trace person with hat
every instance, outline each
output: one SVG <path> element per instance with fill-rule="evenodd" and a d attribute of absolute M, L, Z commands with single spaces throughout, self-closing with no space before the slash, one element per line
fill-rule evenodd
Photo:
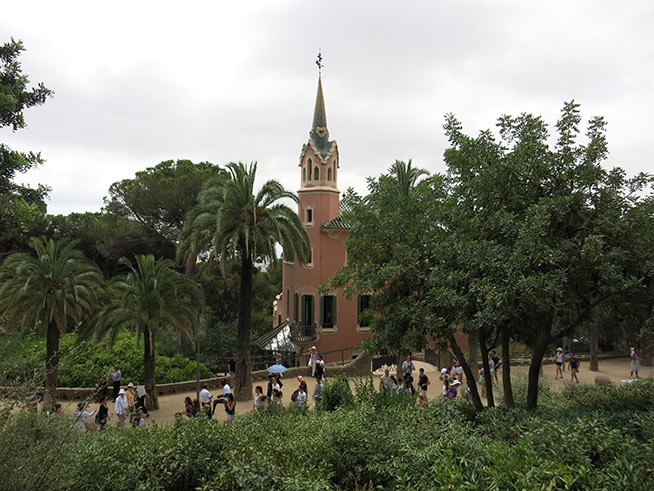
<path fill-rule="evenodd" d="M 639 367 L 641 358 L 638 352 L 635 347 L 630 347 L 630 357 L 631 363 L 630 379 L 634 378 L 635 373 L 635 378 L 639 378 Z"/>
<path fill-rule="evenodd" d="M 130 414 L 130 423 L 132 420 L 135 412 L 135 408 L 136 396 L 134 384 L 131 382 L 129 382 L 126 391 L 125 390 L 128 405 L 128 409 Z"/>
<path fill-rule="evenodd" d="M 555 357 L 556 369 L 556 373 L 555 380 L 559 378 L 563 379 L 562 366 L 563 368 L 564 358 L 563 350 L 560 346 L 557 350 Z"/>
<path fill-rule="evenodd" d="M 306 382 L 304 378 L 300 375 L 298 375 L 297 378 L 299 382 L 299 388 L 302 388 L 306 394 L 308 390 L 308 387 Z"/>
<path fill-rule="evenodd" d="M 309 359 L 308 364 L 307 366 L 311 367 L 311 376 L 315 378 L 315 373 L 317 361 L 317 350 L 315 346 L 312 346 L 309 351 L 305 352 L 304 355 L 309 355 Z"/>
<path fill-rule="evenodd" d="M 105 395 L 101 402 L 97 412 L 95 420 L 98 430 L 103 429 L 107 424 L 110 419 L 108 405 L 109 398 Z"/>
<path fill-rule="evenodd" d="M 114 403 L 114 412 L 118 419 L 117 426 L 121 427 L 125 427 L 125 420 L 129 413 L 129 406 L 127 401 L 126 394 L 125 390 L 121 388 L 116 399 Z"/>

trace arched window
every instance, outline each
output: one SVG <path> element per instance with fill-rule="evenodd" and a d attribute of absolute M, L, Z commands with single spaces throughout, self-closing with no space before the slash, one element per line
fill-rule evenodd
<path fill-rule="evenodd" d="M 302 170 L 302 180 L 305 181 L 306 181 L 306 170 L 304 167 Z"/>
<path fill-rule="evenodd" d="M 332 170 L 333 169 L 329 168 L 328 169 L 327 179 L 330 181 L 332 180 Z"/>
<path fill-rule="evenodd" d="M 311 176 L 312 163 L 312 159 L 308 159 L 307 170 L 307 175 L 308 173 L 307 179 L 310 181 L 312 177 Z"/>
<path fill-rule="evenodd" d="M 317 165 L 314 169 L 314 180 L 318 180 L 320 179 L 319 172 L 319 168 Z"/>

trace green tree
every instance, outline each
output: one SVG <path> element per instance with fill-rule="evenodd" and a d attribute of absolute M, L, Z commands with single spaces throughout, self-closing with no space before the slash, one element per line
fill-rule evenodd
<path fill-rule="evenodd" d="M 45 399 L 46 407 L 51 407 L 56 399 L 57 378 L 59 363 L 59 338 L 70 329 L 91 318 L 97 311 L 103 286 L 102 276 L 98 268 L 88 262 L 81 252 L 74 249 L 75 242 L 63 240 L 57 241 L 34 238 L 31 243 L 34 254 L 16 253 L 8 257 L 0 269 L 0 316 L 5 315 L 5 325 L 10 328 L 40 329 L 46 333 L 46 390 Z"/>
<path fill-rule="evenodd" d="M 526 114 L 517 117 L 503 116 L 498 121 L 500 141 L 489 131 L 484 131 L 476 138 L 464 135 L 460 123 L 452 116 L 448 116 L 445 128 L 452 147 L 445 152 L 452 204 L 446 226 L 452 231 L 443 247 L 463 254 L 443 267 L 441 278 L 448 278 L 447 271 L 467 277 L 458 286 L 450 284 L 451 290 L 465 300 L 470 309 L 468 318 L 487 332 L 499 328 L 502 336 L 517 336 L 527 341 L 534 349 L 529 370 L 527 406 L 533 408 L 537 406 L 538 380 L 543 357 L 551 344 L 572 333 L 604 302 L 612 297 L 636 293 L 651 270 L 651 248 L 642 247 L 653 231 L 652 216 L 642 212 L 652 198 L 644 195 L 651 178 L 645 175 L 627 178 L 621 169 L 606 170 L 601 166 L 608 153 L 604 118 L 596 117 L 589 120 L 585 143 L 577 142 L 581 120 L 577 103 L 564 103 L 561 117 L 556 125 L 557 141 L 550 147 L 548 127 L 541 118 Z"/>
<path fill-rule="evenodd" d="M 128 179 L 113 183 L 109 190 L 109 197 L 105 199 L 105 212 L 125 217 L 138 222 L 150 233 L 158 235 L 175 244 L 183 227 L 187 213 L 198 203 L 198 196 L 203 186 L 209 179 L 225 175 L 225 171 L 218 166 L 207 162 L 194 163 L 189 160 L 167 160 L 136 174 L 134 179 Z"/>
<path fill-rule="evenodd" d="M 5 255 L 21 245 L 24 240 L 22 237 L 45 212 L 45 204 L 43 200 L 49 190 L 46 186 L 40 185 L 36 188 L 16 184 L 14 180 L 17 173 L 22 173 L 44 162 L 39 153 L 25 153 L 15 151 L 0 142 L 0 254 Z M 44 104 L 48 97 L 52 96 L 53 92 L 40 83 L 36 87 L 28 88 L 29 79 L 22 71 L 18 57 L 24 49 L 23 43 L 12 38 L 10 42 L 0 45 L 0 128 L 9 127 L 14 131 L 25 128 L 24 109 Z"/>
<path fill-rule="evenodd" d="M 172 326 L 182 332 L 189 333 L 196 326 L 203 301 L 203 295 L 196 283 L 174 269 L 174 263 L 167 259 L 156 260 L 152 255 L 137 255 L 134 263 L 127 259 L 120 260 L 129 270 L 128 275 L 115 277 L 109 285 L 111 301 L 103 313 L 99 327 L 99 336 L 109 335 L 110 344 L 120 329 L 125 327 L 135 330 L 138 338 L 143 337 L 145 384 L 153 408 L 158 408 L 158 401 L 155 388 L 155 344 L 157 334 L 167 326 Z"/>
<path fill-rule="evenodd" d="M 310 254 L 309 240 L 296 212 L 279 201 L 287 199 L 297 202 L 296 195 L 284 189 L 280 183 L 274 180 L 267 181 L 255 195 L 254 188 L 256 173 L 256 163 L 246 167 L 243 163 L 230 163 L 227 167 L 229 177 L 209 180 L 199 197 L 200 203 L 189 215 L 185 224 L 179 256 L 185 258 L 187 266 L 193 266 L 199 253 L 209 250 L 209 261 L 220 260 L 223 265 L 228 258 L 237 258 L 240 262 L 240 277 L 238 317 L 238 356 L 235 387 L 238 398 L 242 400 L 250 399 L 252 390 L 250 349 L 252 302 L 252 280 L 256 261 L 273 260 L 277 258 L 276 245 L 280 244 L 287 255 L 292 253 L 302 262 L 308 261 Z"/>

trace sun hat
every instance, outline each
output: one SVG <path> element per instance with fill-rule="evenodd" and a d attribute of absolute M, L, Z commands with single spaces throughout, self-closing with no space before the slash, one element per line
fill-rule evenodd
<path fill-rule="evenodd" d="M 461 385 L 461 382 L 458 380 L 454 380 L 452 383 L 452 385 L 456 386 L 457 385 Z"/>
<path fill-rule="evenodd" d="M 556 351 L 563 351 L 563 348 L 562 347 L 558 347 Z"/>
<path fill-rule="evenodd" d="M 124 389 L 121 388 L 119 391 L 119 395 L 125 394 L 126 393 Z"/>
<path fill-rule="evenodd" d="M 312 345 L 311 350 L 316 350 L 316 348 L 317 347 L 313 346 Z"/>
<path fill-rule="evenodd" d="M 131 382 L 129 382 L 127 387 L 129 388 L 133 388 L 134 386 L 135 385 Z"/>
<path fill-rule="evenodd" d="M 442 368 L 441 373 L 444 374 L 448 373 L 448 372 L 447 368 Z"/>

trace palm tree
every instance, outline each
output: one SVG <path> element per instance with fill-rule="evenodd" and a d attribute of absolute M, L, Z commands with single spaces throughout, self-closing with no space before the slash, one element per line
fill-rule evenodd
<path fill-rule="evenodd" d="M 240 288 L 239 297 L 237 362 L 235 390 L 240 401 L 250 399 L 252 390 L 250 348 L 252 293 L 252 278 L 256 261 L 274 260 L 277 256 L 276 245 L 280 244 L 287 257 L 293 255 L 300 262 L 308 262 L 310 255 L 310 244 L 309 239 L 296 212 L 279 200 L 289 199 L 297 203 L 297 196 L 283 188 L 281 184 L 274 180 L 267 181 L 255 196 L 253 192 L 257 166 L 256 162 L 246 167 L 243 163 L 231 163 L 226 166 L 230 177 L 214 179 L 208 182 L 199 196 L 199 205 L 190 212 L 182 234 L 182 244 L 179 256 L 186 259 L 188 267 L 196 262 L 198 253 L 209 250 L 209 260 L 221 260 L 223 267 L 227 258 L 240 259 Z"/>
<path fill-rule="evenodd" d="M 5 315 L 7 328 L 38 328 L 46 333 L 46 389 L 44 407 L 50 407 L 55 403 L 59 360 L 59 346 L 60 336 L 94 315 L 99 308 L 99 297 L 103 289 L 103 279 L 100 270 L 88 261 L 80 251 L 74 249 L 76 242 L 62 239 L 57 241 L 35 238 L 30 242 L 34 253 L 15 253 L 8 257 L 0 269 L 0 316 Z"/>
<path fill-rule="evenodd" d="M 416 186 L 418 179 L 421 177 L 430 174 L 424 169 L 416 168 L 412 166 L 412 162 L 410 159 L 407 164 L 406 162 L 396 160 L 389 170 L 390 170 L 390 175 L 396 182 L 398 192 L 403 195 L 408 196 L 411 189 Z"/>
<path fill-rule="evenodd" d="M 202 292 L 196 284 L 186 276 L 175 271 L 173 262 L 167 259 L 156 260 L 152 255 L 137 255 L 134 264 L 124 257 L 119 262 L 128 268 L 129 272 L 126 276 L 116 277 L 110 284 L 110 290 L 113 300 L 102 314 L 100 325 L 100 336 L 109 335 L 109 342 L 112 343 L 118 330 L 127 327 L 135 330 L 138 336 L 143 335 L 144 345 L 144 365 L 146 390 L 150 396 L 150 404 L 153 409 L 159 408 L 155 388 L 155 348 L 156 334 L 166 326 L 173 326 L 183 333 L 188 333 L 196 324 L 203 300 Z"/>

